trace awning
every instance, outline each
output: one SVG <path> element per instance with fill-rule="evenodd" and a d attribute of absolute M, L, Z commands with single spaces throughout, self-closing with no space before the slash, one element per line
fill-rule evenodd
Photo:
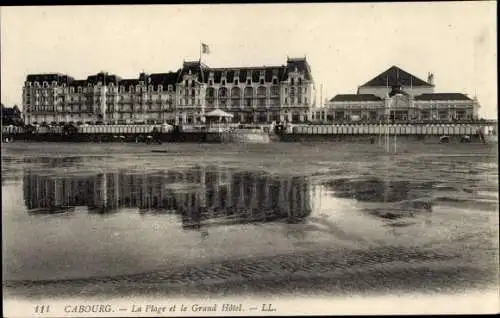
<path fill-rule="evenodd" d="M 234 115 L 223 111 L 220 109 L 216 109 L 210 112 L 205 114 L 205 117 L 217 117 L 228 118 L 232 118 L 233 116 Z"/>

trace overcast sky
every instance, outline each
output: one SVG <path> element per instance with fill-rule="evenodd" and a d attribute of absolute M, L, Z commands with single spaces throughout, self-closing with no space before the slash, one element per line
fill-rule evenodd
<path fill-rule="evenodd" d="M 424 80 L 429 72 L 435 73 L 436 92 L 463 92 L 472 97 L 476 93 L 482 105 L 480 116 L 488 118 L 497 118 L 496 1 L 487 2 L 323 4 L 250 4 L 246 5 L 124 6 L 1 7 L 1 102 L 8 105 L 21 104 L 21 89 L 26 75 L 32 73 L 60 72 L 81 79 L 103 70 L 127 78 L 136 78 L 140 72 L 164 72 L 177 70 L 184 60 L 198 60 L 200 42 L 208 43 L 212 52 L 204 60 L 211 67 L 279 65 L 286 63 L 286 57 L 306 57 L 310 63 L 318 92 L 323 84 L 323 99 L 339 93 L 355 93 L 358 87 L 394 64 Z"/>

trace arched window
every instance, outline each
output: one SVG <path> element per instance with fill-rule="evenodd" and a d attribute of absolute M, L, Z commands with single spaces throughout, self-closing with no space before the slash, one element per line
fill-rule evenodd
<path fill-rule="evenodd" d="M 241 96 L 241 89 L 238 87 L 233 87 L 231 90 L 231 97 L 234 98 L 240 98 Z"/>
<path fill-rule="evenodd" d="M 265 97 L 266 95 L 266 87 L 262 86 L 259 86 L 257 90 L 257 93 L 258 97 Z"/>
<path fill-rule="evenodd" d="M 271 87 L 271 95 L 274 96 L 278 96 L 279 94 L 280 89 L 279 86 L 275 85 Z"/>
<path fill-rule="evenodd" d="M 206 93 L 206 97 L 209 98 L 214 98 L 215 94 L 215 89 L 213 87 L 209 87 L 208 89 L 207 87 Z"/>
<path fill-rule="evenodd" d="M 221 87 L 219 90 L 219 98 L 227 98 L 227 88 L 225 87 Z"/>
<path fill-rule="evenodd" d="M 253 97 L 253 88 L 251 87 L 245 87 L 244 94 L 245 97 Z"/>

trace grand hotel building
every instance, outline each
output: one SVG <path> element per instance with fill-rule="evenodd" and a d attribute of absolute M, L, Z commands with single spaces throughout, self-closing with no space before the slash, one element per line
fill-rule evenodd
<path fill-rule="evenodd" d="M 58 74 L 32 74 L 27 76 L 23 89 L 23 108 L 25 120 L 27 124 L 92 123 L 124 124 L 129 123 L 157 123 L 166 122 L 180 124 L 201 123 L 204 113 L 219 108 L 234 115 L 233 121 L 244 123 L 266 123 L 274 121 L 302 122 L 310 120 L 311 110 L 314 106 L 315 87 L 309 63 L 305 58 L 287 58 L 286 65 L 275 66 L 218 68 L 211 68 L 199 61 L 191 62 L 184 62 L 181 68 L 175 72 L 147 74 L 141 73 L 137 79 L 123 79 L 117 76 L 102 72 L 88 77 L 84 80 L 76 80 L 68 75 Z"/>
<path fill-rule="evenodd" d="M 359 87 L 356 94 L 338 94 L 331 99 L 317 117 L 321 117 L 325 121 L 348 121 L 353 119 L 367 121 L 393 120 L 398 121 L 458 121 L 473 120 L 478 118 L 478 110 L 480 106 L 476 98 L 472 99 L 463 93 L 436 93 L 433 74 L 428 75 L 427 82 L 407 72 L 396 66 L 393 66 Z"/>

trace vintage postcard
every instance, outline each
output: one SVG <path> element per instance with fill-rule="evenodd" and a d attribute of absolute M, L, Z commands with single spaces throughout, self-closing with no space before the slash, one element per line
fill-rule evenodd
<path fill-rule="evenodd" d="M 7 317 L 71 317 L 222 316 L 499 313 L 497 62 L 496 1 L 460 2 L 159 5 L 1 7 L 1 99 L 2 227 L 3 315 Z"/>

